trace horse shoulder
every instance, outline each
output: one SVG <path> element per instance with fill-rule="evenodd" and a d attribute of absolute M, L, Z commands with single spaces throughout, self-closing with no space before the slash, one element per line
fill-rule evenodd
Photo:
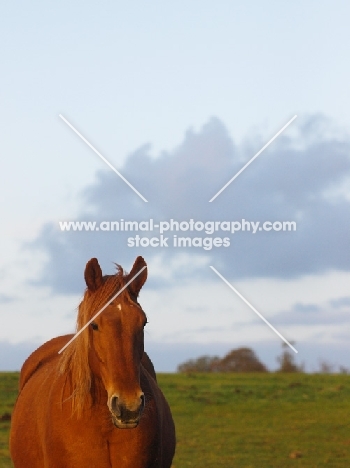
<path fill-rule="evenodd" d="M 35 350 L 26 360 L 23 365 L 21 369 L 19 385 L 19 391 L 21 391 L 26 383 L 30 378 L 42 365 L 50 360 L 56 356 L 61 348 L 71 339 L 73 335 L 64 335 L 52 339 L 48 341 Z"/>

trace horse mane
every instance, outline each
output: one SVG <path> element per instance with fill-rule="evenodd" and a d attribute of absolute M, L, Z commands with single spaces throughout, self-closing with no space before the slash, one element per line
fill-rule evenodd
<path fill-rule="evenodd" d="M 62 353 L 59 365 L 59 373 L 66 376 L 66 382 L 69 381 L 72 393 L 70 397 L 71 401 L 72 414 L 75 414 L 79 418 L 87 404 L 92 404 L 94 397 L 94 380 L 89 363 L 90 331 L 87 326 Z M 103 283 L 94 293 L 86 288 L 83 299 L 78 307 L 78 312 L 76 328 L 76 332 L 79 332 L 84 326 L 125 283 L 123 270 L 120 265 L 116 265 L 118 272 L 114 275 L 107 275 L 103 277 Z"/>

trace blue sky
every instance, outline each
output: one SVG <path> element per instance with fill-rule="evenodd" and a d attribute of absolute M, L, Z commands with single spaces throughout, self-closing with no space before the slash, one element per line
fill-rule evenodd
<path fill-rule="evenodd" d="M 58 334 L 74 330 L 75 310 L 84 288 L 83 272 L 86 261 L 96 255 L 107 274 L 115 261 L 130 269 L 136 256 L 143 254 L 150 267 L 150 278 L 140 299 L 151 318 L 146 339 L 158 369 L 171 370 L 182 360 L 200 354 L 222 354 L 239 345 L 251 346 L 273 368 L 282 342 L 208 269 L 212 263 L 299 349 L 298 360 L 315 367 L 320 358 L 346 366 L 349 307 L 349 182 L 350 178 L 349 133 L 350 110 L 348 44 L 350 6 L 343 2 L 238 2 L 180 1 L 172 4 L 161 2 L 62 2 L 54 5 L 35 1 L 30 4 L 7 4 L 0 7 L 2 21 L 0 58 L 3 70 L 0 79 L 1 216 L 2 222 L 0 308 L 4 325 L 0 333 L 1 368 L 18 368 L 28 349 Z M 297 233 L 249 236 L 235 233 L 228 250 L 128 249 L 125 236 L 99 233 L 70 234 L 58 232 L 58 220 L 118 219 L 129 216 L 139 220 L 148 217 L 210 220 L 245 219 L 257 220 L 298 219 Z M 61 113 L 150 200 L 147 206 L 58 118 Z M 208 205 L 207 200 L 295 114 L 299 117 L 214 203 Z"/>

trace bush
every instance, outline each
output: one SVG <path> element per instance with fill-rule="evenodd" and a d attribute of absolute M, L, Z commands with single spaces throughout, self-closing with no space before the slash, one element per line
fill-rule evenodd
<path fill-rule="evenodd" d="M 267 372 L 266 366 L 259 360 L 254 351 L 249 348 L 242 347 L 231 351 L 215 365 L 215 370 L 222 372 Z"/>
<path fill-rule="evenodd" d="M 219 359 L 220 361 L 219 357 L 215 356 L 214 357 L 205 355 L 196 359 L 192 359 L 183 363 L 178 366 L 177 371 L 182 373 L 187 372 L 212 372 L 214 366 Z"/>
<path fill-rule="evenodd" d="M 288 345 L 285 343 L 283 343 L 282 346 L 284 350 L 281 356 L 277 358 L 277 360 L 280 364 L 280 366 L 278 370 L 277 368 L 277 372 L 304 372 L 304 368 L 302 365 L 300 366 L 297 365 L 294 360 L 294 356 L 290 351 Z M 291 343 L 294 345 L 294 342 Z"/>
<path fill-rule="evenodd" d="M 216 356 L 202 356 L 196 359 L 192 359 L 181 364 L 177 368 L 178 372 L 267 372 L 267 368 L 259 360 L 253 350 L 245 347 L 230 351 L 222 360 Z"/>

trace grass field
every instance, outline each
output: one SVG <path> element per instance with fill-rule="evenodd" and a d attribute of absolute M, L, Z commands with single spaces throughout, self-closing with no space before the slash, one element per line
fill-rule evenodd
<path fill-rule="evenodd" d="M 173 468 L 194 467 L 198 468 L 235 467 L 247 468 L 322 467 L 350 467 L 350 377 L 345 375 L 274 374 L 159 374 L 159 382 L 171 406 L 177 430 L 177 450 Z M 16 397 L 18 373 L 0 373 L 0 468 L 11 468 L 8 449 L 8 435 L 10 424 L 8 417 Z"/>
<path fill-rule="evenodd" d="M 4 468 L 13 467 L 10 461 L 8 445 L 8 439 L 10 427 L 10 417 L 15 400 L 17 396 L 17 392 L 19 376 L 19 373 L 12 373 L 0 372 L 0 468 Z"/>

